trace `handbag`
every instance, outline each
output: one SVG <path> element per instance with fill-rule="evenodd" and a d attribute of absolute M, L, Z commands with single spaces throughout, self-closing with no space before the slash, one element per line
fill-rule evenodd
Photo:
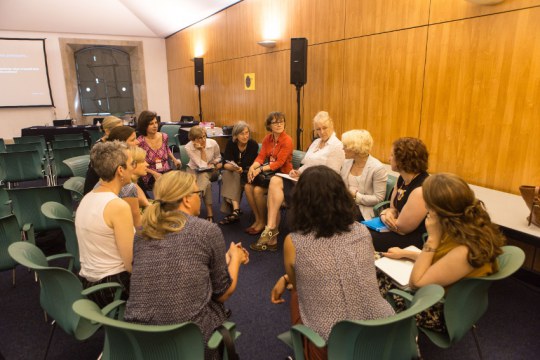
<path fill-rule="evenodd" d="M 530 213 L 527 219 L 528 221 L 528 225 L 533 224 L 540 227 L 540 186 L 520 185 L 520 191 L 521 195 L 529 209 Z"/>
<path fill-rule="evenodd" d="M 239 360 L 239 356 L 235 348 L 234 340 L 233 340 L 229 330 L 223 325 L 221 325 L 216 329 L 222 336 L 222 354 L 226 353 L 227 355 L 228 360 Z"/>
<path fill-rule="evenodd" d="M 271 179 L 276 173 L 275 171 L 262 171 L 256 178 L 256 185 L 266 188 L 270 187 L 269 186 L 269 183 Z"/>

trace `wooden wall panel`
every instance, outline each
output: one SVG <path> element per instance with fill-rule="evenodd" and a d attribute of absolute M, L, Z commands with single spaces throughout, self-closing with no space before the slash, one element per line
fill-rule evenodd
<path fill-rule="evenodd" d="M 345 51 L 343 104 L 344 112 L 341 131 L 353 129 L 368 129 L 374 138 L 373 155 L 383 161 L 387 162 L 392 142 L 400 136 L 417 136 L 419 127 L 424 59 L 427 28 L 424 27 L 354 39 L 346 42 Z"/>
<path fill-rule="evenodd" d="M 192 30 L 188 28 L 166 39 L 167 65 L 167 69 L 170 70 L 177 69 L 185 67 L 194 66 L 190 59 L 194 57 L 191 38 L 192 34 Z"/>
<path fill-rule="evenodd" d="M 508 0 L 496 5 L 477 5 L 464 0 L 456 0 L 452 1 L 444 0 L 431 0 L 430 23 L 434 23 L 460 19 L 503 12 L 511 10 L 520 9 L 532 6 L 540 6 L 540 0 Z"/>
<path fill-rule="evenodd" d="M 343 39 L 344 35 L 345 11 L 345 0 L 295 0 L 289 1 L 291 8 L 290 15 L 287 22 L 291 24 L 291 33 L 290 37 L 304 37 L 308 39 L 309 44 L 315 44 Z"/>
<path fill-rule="evenodd" d="M 171 108 L 171 121 L 179 120 L 181 115 L 192 115 L 198 118 L 198 101 L 197 88 L 194 84 L 194 69 L 193 66 L 191 67 L 174 70 L 170 70 L 168 73 L 169 81 L 169 93 Z"/>
<path fill-rule="evenodd" d="M 442 24 L 430 27 L 427 57 L 421 137 L 425 139 L 431 152 L 431 171 L 448 171 L 458 173 L 471 183 L 517 194 L 519 185 L 523 183 L 540 184 L 540 167 L 537 162 L 540 157 L 540 143 L 534 135 L 540 133 L 540 42 L 540 8 L 524 11 L 519 11 Z"/>
<path fill-rule="evenodd" d="M 353 37 L 377 33 L 423 25 L 428 24 L 429 8 L 430 0 L 347 0 L 346 7 L 345 38 Z M 445 0 L 449 2 L 457 2 L 458 0 L 449 1 Z"/>
<path fill-rule="evenodd" d="M 193 32 L 192 37 L 192 45 L 193 57 L 204 57 L 205 63 L 209 63 L 223 60 L 227 58 L 227 49 L 228 45 L 227 32 L 227 11 L 222 11 L 196 24 L 190 28 Z"/>
<path fill-rule="evenodd" d="M 312 140 L 312 133 L 313 129 L 312 120 L 316 113 L 322 110 L 329 112 L 335 124 L 335 129 L 338 137 L 340 137 L 342 131 L 343 115 L 343 96 L 342 98 L 343 84 L 344 42 L 333 42 L 319 45 L 309 46 L 308 51 L 308 70 L 307 83 L 304 88 L 303 97 L 304 98 L 302 120 L 304 132 L 303 137 L 303 149 L 307 150 Z M 296 96 L 294 95 L 294 101 L 293 116 L 289 117 L 296 123 Z M 296 92 L 294 85 L 289 85 L 294 91 L 296 95 Z"/>

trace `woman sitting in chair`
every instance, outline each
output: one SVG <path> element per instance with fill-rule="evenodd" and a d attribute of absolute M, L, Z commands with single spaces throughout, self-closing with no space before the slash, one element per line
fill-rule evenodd
<path fill-rule="evenodd" d="M 381 211 L 380 218 L 390 231 L 386 232 L 378 232 L 370 229 L 373 240 L 375 251 L 385 251 L 391 247 L 406 247 L 410 245 L 422 247 L 422 236 L 425 232 L 424 220 L 427 213 L 422 195 L 422 184 L 429 175 L 427 171 L 428 165 L 428 152 L 426 147 L 420 139 L 409 137 L 403 137 L 394 141 L 390 155 L 390 163 L 393 171 L 397 171 L 400 175 L 393 190 L 390 202 L 390 207 Z"/>
<path fill-rule="evenodd" d="M 222 225 L 230 224 L 239 221 L 240 217 L 240 202 L 243 189 L 247 181 L 247 172 L 257 156 L 258 152 L 258 143 L 250 138 L 250 128 L 244 121 L 240 121 L 234 125 L 232 132 L 232 138 L 227 144 L 224 155 L 224 160 L 222 176 L 222 195 L 223 199 L 221 209 L 224 212 L 229 214 L 223 220 L 219 222 Z"/>
<path fill-rule="evenodd" d="M 94 145 L 91 152 L 91 162 L 101 181 L 95 189 L 84 196 L 77 210 L 75 221 L 75 225 L 79 248 L 81 269 L 79 274 L 82 278 L 85 288 L 91 286 L 106 282 L 119 282 L 123 287 L 123 298 L 127 299 L 129 292 L 129 282 L 132 263 L 134 229 L 132 215 L 128 203 L 120 199 L 118 195 L 122 187 L 130 182 L 134 166 L 134 161 L 125 143 L 117 141 L 109 141 Z M 102 307 L 113 300 L 114 294 L 110 289 L 92 295 L 92 299 Z"/>
<path fill-rule="evenodd" d="M 176 324 L 188 321 L 196 322 L 203 334 L 206 343 L 213 331 L 227 319 L 227 314 L 223 304 L 234 292 L 237 284 L 240 265 L 249 262 L 248 252 L 238 244 L 231 243 L 227 252 L 224 238 L 218 226 L 198 218 L 201 202 L 199 188 L 193 175 L 185 172 L 172 171 L 159 178 L 155 185 L 155 202 L 144 211 L 142 229 L 137 232 L 134 243 L 133 268 L 129 298 L 126 306 L 125 320 L 137 323 L 159 325 Z M 215 359 L 218 354 L 207 349 L 205 359 Z"/>
<path fill-rule="evenodd" d="M 349 319 L 367 320 L 387 317 L 394 314 L 392 307 L 380 294 L 377 284 L 371 238 L 365 226 L 355 221 L 356 205 L 340 176 L 328 167 L 319 165 L 306 169 L 300 178 L 292 196 L 292 203 L 289 212 L 292 233 L 285 238 L 284 249 L 284 259 L 286 274 L 278 280 L 272 291 L 271 301 L 276 304 L 285 302 L 281 297 L 288 283 L 292 285 L 291 300 L 291 317 L 294 324 L 303 323 L 327 340 L 333 325 L 340 320 Z M 326 349 L 319 349 L 311 344 L 305 348 L 309 359 L 326 359 Z"/>
<path fill-rule="evenodd" d="M 453 174 L 443 173 L 429 176 L 422 185 L 423 195 L 428 213 L 425 221 L 428 237 L 420 253 L 409 251 L 395 247 L 388 249 L 384 256 L 396 259 L 407 258 L 415 261 L 409 284 L 413 288 L 419 288 L 429 284 L 437 284 L 447 287 L 466 277 L 479 277 L 491 274 L 498 270 L 496 258 L 502 253 L 501 247 L 505 242 L 505 238 L 491 221 L 482 202 L 475 198 L 475 194 L 464 180 Z M 430 328 L 437 331 L 445 331 L 444 321 L 442 314 L 443 304 L 438 304 L 430 310 L 416 318 L 420 326 Z M 386 275 L 379 273 L 380 283 L 383 293 L 393 286 Z"/>
<path fill-rule="evenodd" d="M 218 180 L 219 176 L 219 171 L 222 167 L 220 149 L 218 143 L 212 139 L 207 139 L 207 134 L 205 128 L 198 126 L 194 126 L 190 128 L 188 136 L 190 141 L 185 145 L 185 149 L 190 159 L 188 166 L 190 172 L 196 174 L 197 184 L 201 190 L 207 212 L 207 220 L 213 222 L 212 196 L 211 183 Z"/>
<path fill-rule="evenodd" d="M 370 154 L 373 143 L 373 139 L 367 130 L 352 130 L 342 134 L 343 147 L 346 159 L 341 169 L 341 176 L 359 208 L 360 214 L 358 221 L 367 220 L 374 218 L 373 207 L 385 199 L 388 175 L 384 165 Z"/>

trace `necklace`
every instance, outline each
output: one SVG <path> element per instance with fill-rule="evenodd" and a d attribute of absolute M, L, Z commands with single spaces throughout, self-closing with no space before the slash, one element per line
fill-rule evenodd
<path fill-rule="evenodd" d="M 409 183 L 410 184 L 405 184 L 405 179 L 403 182 L 400 187 L 397 191 L 397 200 L 400 202 L 408 189 L 408 187 L 418 175 L 421 175 L 418 173 L 413 177 Z"/>

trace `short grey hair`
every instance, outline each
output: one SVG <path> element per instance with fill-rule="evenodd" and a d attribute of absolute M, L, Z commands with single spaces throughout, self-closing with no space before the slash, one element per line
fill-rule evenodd
<path fill-rule="evenodd" d="M 127 152 L 128 148 L 126 143 L 115 140 L 116 141 L 101 142 L 94 145 L 91 151 L 90 158 L 92 167 L 100 178 L 108 182 L 113 180 L 119 166 L 126 167 L 128 158 Z"/>
<path fill-rule="evenodd" d="M 247 128 L 251 136 L 251 130 L 248 124 L 244 121 L 239 121 L 233 126 L 232 133 L 232 140 L 235 141 L 237 140 L 238 135 L 244 131 Z"/>

